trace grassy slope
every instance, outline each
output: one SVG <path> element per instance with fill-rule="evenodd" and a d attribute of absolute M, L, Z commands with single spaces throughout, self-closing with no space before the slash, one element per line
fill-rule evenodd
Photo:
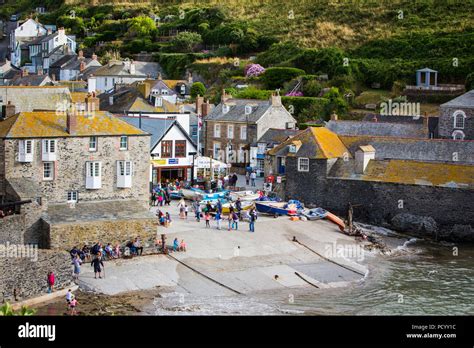
<path fill-rule="evenodd" d="M 413 33 L 432 34 L 438 32 L 452 32 L 461 33 L 465 30 L 474 28 L 474 20 L 471 15 L 474 11 L 474 2 L 470 0 L 396 0 L 392 1 L 370 0 L 361 1 L 347 0 L 293 0 L 285 1 L 263 0 L 234 0 L 218 1 L 214 0 L 202 1 L 153 1 L 139 0 L 115 1 L 95 0 L 96 3 L 135 6 L 157 6 L 160 10 L 179 5 L 183 9 L 199 6 L 218 6 L 222 8 L 233 17 L 253 23 L 264 33 L 275 35 L 282 39 L 291 39 L 306 47 L 320 47 L 337 46 L 343 48 L 354 48 L 374 39 L 384 39 L 394 36 L 405 36 Z M 91 0 L 71 0 L 67 3 L 84 4 L 89 4 Z M 399 11 L 403 11 L 403 19 L 399 19 Z"/>

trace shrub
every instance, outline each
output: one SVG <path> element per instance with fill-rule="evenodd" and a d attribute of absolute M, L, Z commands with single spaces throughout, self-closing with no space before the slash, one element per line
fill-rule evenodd
<path fill-rule="evenodd" d="M 244 73 L 246 77 L 256 77 L 260 75 L 265 72 L 265 70 L 261 65 L 257 64 L 250 64 L 246 66 L 244 70 Z"/>
<path fill-rule="evenodd" d="M 318 97 L 323 87 L 321 83 L 318 81 L 314 79 L 307 81 L 303 83 L 303 89 L 302 87 L 303 92 L 306 96 L 313 97 Z"/>
<path fill-rule="evenodd" d="M 271 67 L 273 68 L 268 68 L 262 76 L 262 81 L 266 84 L 267 89 L 271 89 L 282 88 L 285 82 L 289 81 L 294 78 L 305 74 L 305 71 L 299 69 L 287 67 Z"/>
<path fill-rule="evenodd" d="M 304 50 L 300 48 L 295 44 L 291 42 L 285 42 L 283 43 L 276 43 L 272 44 L 268 50 L 264 52 L 257 55 L 256 62 L 264 66 L 273 66 L 289 60 L 297 55 Z"/>
<path fill-rule="evenodd" d="M 324 98 L 302 97 L 297 97 L 283 96 L 282 99 L 282 103 L 286 108 L 296 119 L 300 123 L 310 120 L 321 118 L 326 118 L 328 114 L 327 113 L 326 107 L 328 100 Z"/>
<path fill-rule="evenodd" d="M 468 91 L 474 89 L 474 72 L 471 72 L 471 73 L 467 75 L 465 83 L 466 90 Z"/>
<path fill-rule="evenodd" d="M 193 32 L 180 32 L 173 38 L 172 43 L 175 49 L 181 52 L 192 52 L 198 45 L 202 43 L 202 38 L 200 34 Z"/>
<path fill-rule="evenodd" d="M 190 90 L 190 94 L 192 98 L 196 98 L 198 95 L 202 96 L 206 93 L 206 89 L 203 83 L 199 82 L 194 82 L 196 83 L 193 83 Z"/>
<path fill-rule="evenodd" d="M 254 87 L 250 87 L 246 88 L 236 92 L 235 95 L 236 98 L 247 99 L 258 99 L 262 100 L 269 99 L 272 93 L 272 91 L 265 90 L 261 90 Z"/>
<path fill-rule="evenodd" d="M 133 37 L 142 37 L 154 35 L 157 31 L 155 22 L 151 18 L 144 16 L 137 16 L 139 17 L 132 18 L 129 22 L 128 34 Z"/>
<path fill-rule="evenodd" d="M 329 75 L 329 78 L 333 78 L 337 76 L 351 74 L 351 65 L 349 59 L 347 67 L 344 64 L 346 56 L 343 51 L 337 48 L 326 48 L 324 49 L 308 49 L 303 51 L 288 62 L 293 66 L 302 69 L 311 74 L 324 73 Z"/>

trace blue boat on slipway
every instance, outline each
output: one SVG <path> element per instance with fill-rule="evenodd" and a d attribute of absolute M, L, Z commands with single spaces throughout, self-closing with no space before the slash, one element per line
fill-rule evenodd
<path fill-rule="evenodd" d="M 267 201 L 255 201 L 255 206 L 258 212 L 262 213 L 276 216 L 285 215 L 297 215 L 303 208 L 300 202 L 296 201 L 283 202 Z"/>

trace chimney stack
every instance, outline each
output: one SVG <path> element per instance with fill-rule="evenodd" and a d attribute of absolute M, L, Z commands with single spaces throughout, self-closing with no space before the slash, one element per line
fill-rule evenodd
<path fill-rule="evenodd" d="M 192 74 L 189 70 L 187 73 L 187 81 L 190 85 L 191 84 L 193 83 L 193 79 Z"/>
<path fill-rule="evenodd" d="M 86 110 L 88 114 L 91 114 L 95 112 L 93 111 L 99 111 L 100 107 L 100 99 L 98 98 L 97 97 L 95 92 L 91 92 L 93 93 L 88 93 L 87 97 L 85 98 L 86 106 Z"/>
<path fill-rule="evenodd" d="M 423 117 L 423 128 L 424 136 L 425 134 L 428 139 L 430 137 L 429 122 L 429 117 L 425 111 L 425 113 Z"/>
<path fill-rule="evenodd" d="M 96 91 L 96 77 L 92 75 L 90 75 L 88 79 L 87 86 L 88 84 L 88 93 L 91 93 Z"/>
<path fill-rule="evenodd" d="M 134 75 L 136 72 L 136 68 L 135 64 L 133 60 L 131 60 L 130 63 L 130 67 L 129 71 L 131 75 Z"/>
<path fill-rule="evenodd" d="M 199 116 L 201 114 L 202 116 L 202 106 L 204 102 L 204 98 L 202 97 L 198 94 L 196 98 L 195 106 L 196 112 Z"/>
<path fill-rule="evenodd" d="M 225 89 L 222 90 L 221 98 L 221 102 L 224 103 L 229 99 L 229 95 L 227 94 L 226 93 Z"/>
<path fill-rule="evenodd" d="M 359 146 L 358 150 L 356 150 L 355 155 L 355 170 L 356 174 L 363 174 L 370 160 L 376 159 L 375 158 L 375 147 L 374 149 L 372 145 L 367 145 L 363 146 Z"/>
<path fill-rule="evenodd" d="M 272 93 L 271 100 L 271 105 L 274 106 L 282 106 L 281 97 L 279 94 Z"/>
<path fill-rule="evenodd" d="M 66 119 L 67 132 L 71 135 L 75 135 L 77 132 L 77 117 L 78 117 L 75 109 L 73 110 L 68 110 L 67 113 L 67 121 Z"/>
<path fill-rule="evenodd" d="M 211 104 L 210 106 L 209 100 L 206 100 L 206 102 L 202 104 L 202 110 L 201 115 L 203 118 L 207 116 L 210 112 Z"/>
<path fill-rule="evenodd" d="M 21 77 L 25 77 L 28 76 L 29 72 L 27 68 L 23 68 L 21 71 Z"/>
<path fill-rule="evenodd" d="M 37 75 L 41 76 L 42 74 L 43 76 L 43 69 L 40 65 L 37 69 Z"/>
<path fill-rule="evenodd" d="M 338 120 L 338 116 L 334 111 L 331 115 L 330 120 L 335 121 L 337 121 Z"/>
<path fill-rule="evenodd" d="M 9 100 L 7 104 L 2 106 L 2 119 L 6 119 L 14 115 L 15 115 L 16 111 L 15 105 L 11 104 L 11 100 L 10 102 Z"/>

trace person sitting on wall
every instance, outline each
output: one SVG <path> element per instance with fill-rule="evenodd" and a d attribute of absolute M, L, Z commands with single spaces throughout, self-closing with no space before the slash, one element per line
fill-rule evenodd
<path fill-rule="evenodd" d="M 86 260 L 90 260 L 91 253 L 90 252 L 90 248 L 86 245 L 84 245 L 82 249 L 82 253 L 83 253 L 85 261 Z"/>
<path fill-rule="evenodd" d="M 75 259 L 78 254 L 79 256 L 80 250 L 75 246 L 71 249 L 70 253 L 71 259 Z"/>
<path fill-rule="evenodd" d="M 129 240 L 126 245 L 126 246 L 130 251 L 131 254 L 134 255 L 132 254 L 137 254 L 137 251 L 135 247 L 133 242 L 130 240 Z"/>
<path fill-rule="evenodd" d="M 141 245 L 141 241 L 139 236 L 137 236 L 134 241 L 133 246 L 135 247 L 137 255 L 139 255 L 141 256 L 143 252 L 143 246 Z"/>
<path fill-rule="evenodd" d="M 99 253 L 101 246 L 100 248 L 100 243 L 98 242 L 95 243 L 97 244 L 94 244 L 91 250 L 91 254 L 93 255 L 97 255 Z"/>

